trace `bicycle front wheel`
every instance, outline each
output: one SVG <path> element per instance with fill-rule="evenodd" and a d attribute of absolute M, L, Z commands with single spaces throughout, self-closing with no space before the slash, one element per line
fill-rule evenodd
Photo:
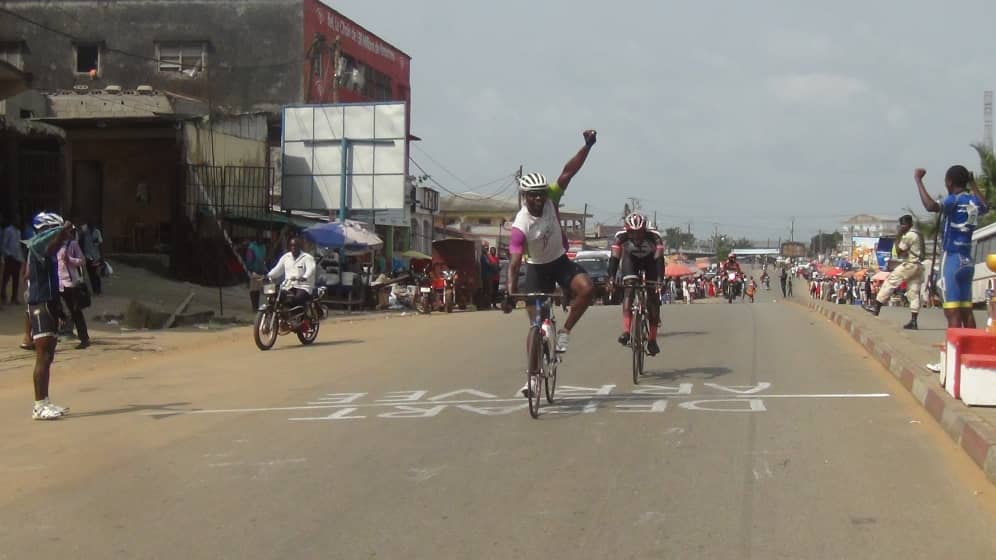
<path fill-rule="evenodd" d="M 548 345 L 544 344 L 544 351 L 546 367 L 546 375 L 544 378 L 545 393 L 548 404 L 554 404 L 554 396 L 557 382 L 558 360 L 556 353 L 551 354 Z"/>
<path fill-rule="evenodd" d="M 538 326 L 532 326 L 529 331 L 528 338 L 527 395 L 530 415 L 534 418 L 538 418 L 543 389 L 541 385 L 543 380 L 542 376 L 544 365 L 544 354 L 543 350 L 544 344 L 542 332 Z"/>
<path fill-rule="evenodd" d="M 642 327 L 643 321 L 643 317 L 642 313 L 638 312 L 633 314 L 630 328 L 631 334 L 632 362 L 632 378 L 634 384 L 639 384 L 639 379 L 643 372 L 644 336 Z"/>

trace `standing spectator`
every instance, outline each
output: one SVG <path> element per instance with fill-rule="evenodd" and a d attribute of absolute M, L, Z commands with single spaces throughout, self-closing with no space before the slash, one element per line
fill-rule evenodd
<path fill-rule="evenodd" d="M 18 227 L 21 218 L 15 215 L 2 232 L 2 243 L 0 243 L 0 251 L 3 261 L 3 273 L 0 282 L 0 303 L 3 302 L 8 283 L 11 287 L 11 293 L 7 301 L 13 304 L 18 304 L 19 278 L 24 257 L 22 246 L 20 242 L 21 233 Z"/>
<path fill-rule="evenodd" d="M 492 308 L 494 296 L 491 292 L 492 286 L 492 275 L 498 273 L 492 267 L 488 258 L 489 246 L 486 241 L 482 243 L 482 247 L 479 259 L 479 263 L 482 286 L 483 300 L 486 304 L 488 308 Z"/>
<path fill-rule="evenodd" d="M 927 211 L 940 213 L 944 217 L 943 235 L 943 257 L 941 269 L 944 286 L 944 311 L 949 328 L 976 328 L 972 298 L 971 287 L 974 271 L 974 264 L 972 260 L 972 235 L 978 224 L 978 217 L 988 212 L 985 197 L 979 190 L 971 174 L 964 166 L 956 165 L 948 169 L 945 176 L 945 185 L 949 195 L 940 201 L 932 199 L 923 182 L 927 170 L 919 168 L 913 172 L 921 201 Z"/>
<path fill-rule="evenodd" d="M 81 273 L 81 269 L 86 263 L 84 255 L 76 239 L 75 231 L 70 222 L 66 222 L 68 226 L 68 238 L 57 252 L 56 259 L 58 267 L 59 285 L 59 292 L 68 309 L 75 326 L 77 335 L 81 342 L 75 348 L 81 350 L 91 346 L 86 322 L 83 312 L 82 296 L 81 291 L 85 289 Z"/>
<path fill-rule="evenodd" d="M 36 358 L 33 375 L 35 399 L 31 418 L 38 420 L 54 420 L 66 414 L 68 409 L 54 405 L 49 399 L 50 368 L 55 356 L 58 324 L 54 308 L 58 300 L 58 265 L 54 257 L 67 236 L 67 225 L 59 215 L 41 211 L 31 222 L 36 233 L 29 248 L 25 263 L 22 268 L 22 277 L 28 282 L 27 301 Z"/>
<path fill-rule="evenodd" d="M 488 260 L 494 272 L 492 279 L 492 294 L 491 305 L 493 309 L 497 307 L 496 297 L 497 297 L 500 279 L 500 261 L 498 255 L 497 247 L 492 246 L 489 251 L 488 256 Z"/>
<path fill-rule="evenodd" d="M 265 248 L 258 232 L 256 236 L 247 246 L 244 257 L 245 262 L 247 269 L 250 274 L 249 288 L 252 310 L 254 313 L 259 307 L 260 294 L 262 289 L 263 279 L 267 272 L 267 265 Z"/>
<path fill-rule="evenodd" d="M 101 280 L 101 271 L 102 257 L 101 252 L 103 241 L 102 233 L 93 222 L 93 220 L 85 220 L 81 225 L 80 229 L 83 253 L 86 259 L 86 267 L 93 295 L 101 295 L 102 291 Z"/>
<path fill-rule="evenodd" d="M 923 276 L 922 258 L 924 251 L 924 243 L 920 232 L 913 228 L 913 219 L 911 215 L 904 215 L 899 219 L 898 239 L 893 248 L 893 256 L 890 262 L 890 266 L 895 265 L 888 278 L 883 284 L 875 300 L 870 301 L 866 309 L 875 315 L 879 314 L 880 309 L 888 300 L 895 290 L 905 283 L 907 287 L 906 295 L 910 303 L 911 319 L 903 328 L 910 330 L 918 330 L 917 320 L 920 309 L 920 281 Z"/>
<path fill-rule="evenodd" d="M 787 269 L 783 267 L 780 273 L 780 282 L 781 290 L 783 294 L 783 297 L 787 297 L 787 287 L 788 273 Z"/>
<path fill-rule="evenodd" d="M 791 276 L 788 278 L 787 287 L 787 297 L 792 297 L 793 295 L 793 279 Z"/>

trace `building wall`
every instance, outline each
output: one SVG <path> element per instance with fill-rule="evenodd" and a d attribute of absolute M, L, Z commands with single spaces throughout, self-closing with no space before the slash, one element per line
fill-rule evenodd
<path fill-rule="evenodd" d="M 4 2 L 4 8 L 88 42 L 101 43 L 97 80 L 77 72 L 73 40 L 8 16 L 0 17 L 0 39 L 7 41 L 25 40 L 24 71 L 34 74 L 33 88 L 43 90 L 69 90 L 79 83 L 94 89 L 114 84 L 129 90 L 141 85 L 206 99 L 210 96 L 216 106 L 236 111 L 275 110 L 284 104 L 303 101 L 301 74 L 302 0 L 119 0 L 114 2 L 81 0 L 43 1 Z M 159 71 L 156 44 L 168 41 L 209 42 L 206 58 L 209 69 L 191 77 L 176 71 Z"/>
<path fill-rule="evenodd" d="M 307 56 L 317 34 L 324 37 L 325 48 L 313 53 L 304 66 L 303 78 L 309 103 L 351 102 L 372 101 L 410 101 L 410 57 L 318 0 L 303 0 L 304 24 L 302 38 L 303 52 Z M 364 82 L 368 88 L 366 93 L 354 89 L 351 84 L 337 85 L 334 80 L 335 72 L 332 63 L 332 46 L 337 37 L 340 42 L 340 53 L 348 60 L 359 64 L 364 71 Z M 390 80 L 390 87 L 386 89 L 377 88 L 373 77 L 378 74 Z M 344 77 L 349 82 L 351 66 L 346 66 Z"/>
<path fill-rule="evenodd" d="M 224 117 L 217 119 L 213 126 L 202 119 L 184 122 L 183 132 L 186 163 L 194 165 L 211 164 L 221 166 L 245 166 L 266 167 L 268 160 L 267 127 L 266 118 L 261 115 L 244 115 L 235 117 Z"/>
<path fill-rule="evenodd" d="M 84 161 L 100 161 L 102 172 L 102 194 L 101 215 L 97 219 L 103 227 L 107 252 L 152 251 L 153 238 L 158 239 L 159 228 L 171 222 L 178 180 L 179 147 L 174 139 L 160 138 L 137 141 L 130 139 L 117 139 L 73 141 L 71 153 L 73 163 Z"/>

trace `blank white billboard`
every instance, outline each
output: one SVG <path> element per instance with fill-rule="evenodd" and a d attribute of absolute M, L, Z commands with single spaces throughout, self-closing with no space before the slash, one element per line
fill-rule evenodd
<path fill-rule="evenodd" d="M 406 107 L 404 102 L 297 106 L 285 108 L 283 112 L 282 143 L 282 209 L 325 213 L 339 210 L 342 176 L 346 175 L 347 203 L 351 216 L 385 225 L 409 226 L 409 210 L 406 203 L 407 137 Z M 343 151 L 346 145 L 346 170 L 343 169 Z"/>

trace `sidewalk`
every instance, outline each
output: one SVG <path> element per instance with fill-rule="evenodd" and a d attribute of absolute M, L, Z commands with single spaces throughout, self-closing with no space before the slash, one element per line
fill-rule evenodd
<path fill-rule="evenodd" d="M 910 314 L 908 308 L 883 307 L 878 319 L 857 306 L 839 305 L 812 299 L 807 295 L 792 300 L 818 312 L 843 329 L 897 378 L 900 382 L 941 425 L 946 432 L 984 471 L 990 481 L 996 484 L 996 407 L 970 407 L 953 398 L 940 386 L 937 374 L 926 370 L 925 365 L 939 362 L 939 351 L 945 340 L 946 321 L 940 308 L 923 309 L 918 318 L 920 331 L 906 331 L 901 328 L 909 319 Z M 976 320 L 981 327 L 986 324 L 986 313 L 976 311 Z"/>
<path fill-rule="evenodd" d="M 75 350 L 76 338 L 60 339 L 57 360 L 61 366 L 92 371 L 109 360 L 138 360 L 145 356 L 177 350 L 187 350 L 239 338 L 251 341 L 251 332 L 248 328 L 256 315 L 251 307 L 247 286 L 242 285 L 224 288 L 220 289 L 171 280 L 139 268 L 112 261 L 115 275 L 103 279 L 103 295 L 93 297 L 91 307 L 84 311 L 93 346 L 84 350 Z M 180 327 L 167 330 L 127 329 L 119 319 L 133 300 L 172 313 L 192 291 L 195 295 L 185 313 L 214 312 L 213 319 L 194 326 Z M 34 353 L 19 348 L 23 335 L 24 306 L 4 305 L 0 311 L 0 376 L 15 370 L 30 370 L 34 362 Z M 347 311 L 330 310 L 326 325 L 371 319 L 415 316 L 411 311 Z M 220 315 L 220 304 L 224 305 L 224 316 Z"/>

